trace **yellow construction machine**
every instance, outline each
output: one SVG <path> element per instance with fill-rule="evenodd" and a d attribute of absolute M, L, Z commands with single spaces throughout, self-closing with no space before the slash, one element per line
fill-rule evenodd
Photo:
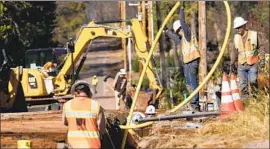
<path fill-rule="evenodd" d="M 64 60 L 58 66 L 51 60 L 47 57 L 47 62 L 43 62 L 44 66 L 43 67 L 37 67 L 37 65 L 34 61 L 28 62 L 28 67 L 23 68 L 19 67 L 10 69 L 13 74 L 9 79 L 9 84 L 21 82 L 25 98 L 29 101 L 38 101 L 64 99 L 69 99 L 73 97 L 69 95 L 70 87 L 78 77 L 79 73 L 86 58 L 88 51 L 87 46 L 95 39 L 99 37 L 129 38 L 131 38 L 133 42 L 135 51 L 144 66 L 145 61 L 148 56 L 149 44 L 140 24 L 139 20 L 135 19 L 130 20 L 122 20 L 112 21 L 96 22 L 92 21 L 88 24 L 82 27 L 77 37 L 74 41 L 70 40 L 68 43 L 67 54 Z M 156 91 L 156 98 L 158 98 L 163 90 L 156 79 L 156 75 L 153 70 L 153 61 L 148 66 L 147 72 L 146 73 L 149 80 L 149 84 L 150 88 Z M 123 22 L 124 21 L 131 25 L 131 31 L 127 31 L 118 27 L 111 27 L 103 24 L 114 23 L 119 23 Z M 18 85 L 13 86 L 9 86 L 8 90 L 10 98 L 6 102 L 12 104 L 16 99 L 12 97 L 17 95 L 15 91 Z M 50 69 L 55 67 L 57 68 L 56 73 L 51 73 Z M 41 52 L 37 52 L 35 53 L 41 54 Z M 1 108 L 5 106 L 1 106 Z"/>

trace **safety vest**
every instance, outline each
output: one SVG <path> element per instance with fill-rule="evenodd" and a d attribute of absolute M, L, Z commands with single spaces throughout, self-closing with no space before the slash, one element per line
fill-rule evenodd
<path fill-rule="evenodd" d="M 93 78 L 92 81 L 92 85 L 97 85 L 98 81 L 98 79 L 97 78 Z"/>
<path fill-rule="evenodd" d="M 95 101 L 88 99 L 89 100 L 79 101 L 75 103 L 74 100 L 71 100 L 66 103 L 63 110 L 65 113 L 66 118 L 68 123 L 68 132 L 67 136 L 69 145 L 73 148 L 101 148 L 101 145 L 99 131 L 97 121 L 97 117 L 100 109 L 100 105 Z"/>
<path fill-rule="evenodd" d="M 239 52 L 238 57 L 238 63 L 241 64 L 247 63 L 247 64 L 251 65 L 257 63 L 259 60 L 257 45 L 257 32 L 248 30 L 250 31 L 248 31 L 247 39 L 245 43 L 245 45 L 243 41 L 242 42 L 242 37 L 238 34 L 237 33 L 234 37 L 234 40 L 235 48 L 237 48 Z"/>
<path fill-rule="evenodd" d="M 183 59 L 184 63 L 188 63 L 200 57 L 200 53 L 198 47 L 197 41 L 195 37 L 192 32 L 191 39 L 191 41 L 189 42 L 184 38 L 182 38 L 182 49 Z"/>

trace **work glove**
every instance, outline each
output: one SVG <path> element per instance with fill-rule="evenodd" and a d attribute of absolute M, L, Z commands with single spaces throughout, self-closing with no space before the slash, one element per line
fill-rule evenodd
<path fill-rule="evenodd" d="M 227 65 L 223 64 L 222 69 L 223 72 L 227 74 L 231 73 L 230 72 L 230 67 Z"/>
<path fill-rule="evenodd" d="M 230 67 L 230 73 L 232 73 L 236 74 L 237 72 L 237 66 L 235 64 L 231 64 Z"/>
<path fill-rule="evenodd" d="M 265 60 L 263 59 L 261 59 L 259 65 L 260 68 L 264 68 L 265 64 Z"/>

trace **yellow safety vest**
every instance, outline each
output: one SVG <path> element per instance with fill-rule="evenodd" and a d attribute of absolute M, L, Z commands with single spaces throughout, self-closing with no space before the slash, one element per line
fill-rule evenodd
<path fill-rule="evenodd" d="M 242 37 L 238 34 L 237 33 L 234 37 L 234 40 L 235 48 L 237 48 L 239 52 L 238 57 L 238 63 L 241 64 L 247 63 L 247 64 L 251 65 L 257 63 L 259 60 L 257 45 L 257 33 L 258 32 L 249 30 L 248 32 L 247 39 L 244 46 L 244 42 L 242 41 Z"/>
<path fill-rule="evenodd" d="M 97 85 L 98 81 L 98 79 L 97 78 L 93 78 L 92 81 L 92 85 Z"/>
<path fill-rule="evenodd" d="M 100 106 L 97 102 L 90 99 L 86 99 L 85 101 L 81 101 L 81 103 L 74 103 L 74 100 L 71 100 L 66 103 L 65 103 L 63 111 L 65 112 L 65 114 L 68 124 L 68 136 L 67 134 L 68 142 L 72 148 L 101 148 L 101 144 L 99 134 L 97 119 L 100 108 Z"/>
<path fill-rule="evenodd" d="M 200 57 L 200 53 L 198 47 L 197 41 L 193 33 L 192 32 L 191 38 L 191 42 L 188 42 L 183 36 L 182 41 L 182 49 L 183 59 L 184 63 L 188 63 Z"/>

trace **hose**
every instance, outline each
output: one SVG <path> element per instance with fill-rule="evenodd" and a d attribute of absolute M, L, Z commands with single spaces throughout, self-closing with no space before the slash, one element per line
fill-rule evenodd
<path fill-rule="evenodd" d="M 193 91 L 187 99 L 174 108 L 175 109 L 170 110 L 171 113 L 176 111 L 189 102 L 192 98 L 203 86 L 210 78 L 210 77 L 214 72 L 220 62 L 223 55 L 225 51 L 226 46 L 228 41 L 231 29 L 231 13 L 229 5 L 227 1 L 223 1 L 226 9 L 227 17 L 227 27 L 226 32 L 225 39 L 223 43 L 221 51 L 215 63 L 210 71 L 206 77 L 202 82 L 197 88 L 197 89 Z M 129 126 L 129 123 L 125 126 L 120 125 L 120 128 L 125 129 L 134 129 L 139 128 L 146 127 L 153 124 L 155 122 L 147 122 L 142 124 Z M 135 95 L 138 93 L 137 91 L 141 86 L 138 86 L 138 87 L 136 91 Z M 157 40 L 157 37 L 161 36 L 159 35 L 161 34 L 157 34 L 155 41 Z M 153 46 L 152 45 L 151 50 L 155 45 L 154 43 Z M 144 70 L 141 76 L 144 75 L 144 71 L 145 72 Z M 165 20 L 164 23 L 163 22 L 162 27 L 164 26 Z M 160 29 L 158 33 L 160 33 L 161 30 Z M 139 83 L 140 83 L 141 79 L 140 77 L 140 79 Z M 132 108 L 132 113 L 131 114 L 133 113 L 133 109 Z M 132 103 L 136 103 L 136 101 Z M 146 64 L 148 64 L 147 62 Z M 136 99 L 135 97 L 134 99 Z M 135 107 L 131 107 L 133 108 Z M 125 141 L 124 139 L 123 141 Z M 145 71 L 145 68 L 144 69 Z M 130 118 L 129 119 L 130 121 Z"/>
<path fill-rule="evenodd" d="M 178 7 L 180 6 L 180 2 L 177 2 L 170 12 L 169 13 L 165 19 L 161 27 L 158 32 L 154 42 L 150 49 L 149 54 L 146 61 L 142 72 L 138 83 L 134 97 L 131 108 L 129 114 L 128 118 L 127 116 L 127 121 L 126 126 L 129 126 L 131 121 L 131 117 L 133 113 L 135 107 L 138 94 L 140 90 L 144 75 L 145 75 L 146 71 L 147 68 L 150 61 L 151 60 L 154 49 L 163 30 L 165 26 Z M 126 130 L 125 129 L 121 147 L 123 149 L 124 149 L 128 132 L 128 130 Z"/>

